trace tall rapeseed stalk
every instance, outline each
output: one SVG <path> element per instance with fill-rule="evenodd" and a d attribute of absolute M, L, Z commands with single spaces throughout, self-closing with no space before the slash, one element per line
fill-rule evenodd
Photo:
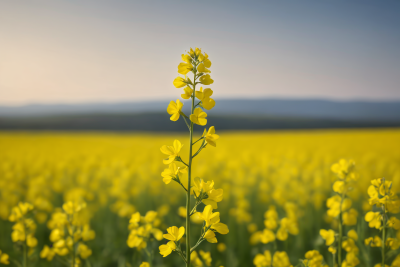
<path fill-rule="evenodd" d="M 186 196 L 186 245 L 185 250 L 181 249 L 179 241 L 185 233 L 185 227 L 181 226 L 180 228 L 173 226 L 167 229 L 168 234 L 162 236 L 169 241 L 166 245 L 159 246 L 160 253 L 165 257 L 174 251 L 181 257 L 188 267 L 191 265 L 191 253 L 205 240 L 211 243 L 217 243 L 215 233 L 226 234 L 229 232 L 228 227 L 224 224 L 220 222 L 219 212 L 212 212 L 218 207 L 216 203 L 221 201 L 223 197 L 223 189 L 214 189 L 214 181 L 205 181 L 197 177 L 193 180 L 194 184 L 192 186 L 192 174 L 193 160 L 207 145 L 216 146 L 216 140 L 220 137 L 215 132 L 214 126 L 204 130 L 203 135 L 197 140 L 193 142 L 194 125 L 206 126 L 207 122 L 207 113 L 203 110 L 211 110 L 215 105 L 215 101 L 211 98 L 213 91 L 209 88 L 201 88 L 196 91 L 196 85 L 200 84 L 205 85 L 209 85 L 214 82 L 210 76 L 210 72 L 211 62 L 205 52 L 204 55 L 198 47 L 194 50 L 192 49 L 186 54 L 182 54 L 182 58 L 183 62 L 178 65 L 178 74 L 185 75 L 184 78 L 179 76 L 172 82 L 176 88 L 183 88 L 184 92 L 181 96 L 184 99 L 191 99 L 191 112 L 189 116 L 185 115 L 182 110 L 183 104 L 179 99 L 170 102 L 167 111 L 171 116 L 171 121 L 177 121 L 181 116 L 188 128 L 189 134 L 189 156 L 187 162 L 182 159 L 180 153 L 182 146 L 180 140 L 175 140 L 172 146 L 165 146 L 161 147 L 161 152 L 170 156 L 162 162 L 170 166 L 162 172 L 163 181 L 168 184 L 172 181 L 177 182 L 185 190 Z M 191 248 L 190 223 L 190 217 L 195 214 L 204 221 L 201 233 L 199 238 L 195 245 Z M 183 173 L 188 173 L 188 181 L 186 185 L 181 182 L 180 177 Z M 197 209 L 202 202 L 206 205 L 202 212 L 197 212 Z M 194 154 L 194 146 L 198 142 L 202 142 Z M 194 76 L 191 80 L 187 75 L 190 71 Z M 193 195 L 195 201 L 192 208 L 191 195 Z M 175 162 L 183 166 L 178 167 Z M 196 97 L 198 100 L 196 104 Z"/>

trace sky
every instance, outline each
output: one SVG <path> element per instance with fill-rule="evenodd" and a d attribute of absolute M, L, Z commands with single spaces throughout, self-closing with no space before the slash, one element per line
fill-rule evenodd
<path fill-rule="evenodd" d="M 211 77 L 216 81 L 211 86 L 215 98 L 317 98 L 339 100 L 400 100 L 400 2 L 395 0 L 355 0 L 319 1 L 315 0 L 247 1 L 170 1 L 74 0 L 66 1 L 34 0 L 30 1 L 12 0 L 0 0 L 0 105 L 21 105 L 33 103 L 53 103 L 118 102 L 149 100 L 177 99 L 182 91 L 173 87 L 172 82 L 177 75 L 177 66 L 181 61 L 181 55 L 191 47 L 199 47 L 208 54 L 212 62 Z"/>

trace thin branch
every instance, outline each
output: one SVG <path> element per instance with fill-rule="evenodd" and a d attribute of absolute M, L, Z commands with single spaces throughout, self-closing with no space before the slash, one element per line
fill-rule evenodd
<path fill-rule="evenodd" d="M 200 138 L 191 145 L 193 145 L 197 143 L 199 141 L 205 138 L 203 137 Z"/>
<path fill-rule="evenodd" d="M 190 132 L 190 127 L 185 117 L 187 116 L 182 116 L 184 120 L 184 121 L 187 126 Z"/>
<path fill-rule="evenodd" d="M 204 144 L 204 141 L 202 145 L 197 152 L 193 155 L 193 158 L 199 154 L 202 149 L 206 147 L 207 144 Z"/>

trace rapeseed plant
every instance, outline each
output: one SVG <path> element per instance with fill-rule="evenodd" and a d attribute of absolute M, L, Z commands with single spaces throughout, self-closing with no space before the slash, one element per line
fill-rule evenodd
<path fill-rule="evenodd" d="M 192 177 L 193 159 L 209 144 L 216 147 L 216 141 L 219 137 L 215 132 L 215 127 L 211 126 L 208 130 L 205 127 L 203 135 L 197 141 L 193 141 L 194 129 L 194 124 L 205 126 L 207 123 L 207 114 L 203 109 L 210 110 L 215 106 L 215 101 L 211 98 L 213 91 L 209 88 L 201 88 L 196 92 L 196 84 L 211 85 L 213 81 L 208 73 L 210 73 L 211 62 L 206 53 L 202 53 L 201 49 L 197 48 L 193 51 L 192 47 L 187 54 L 182 54 L 182 62 L 178 66 L 178 73 L 185 76 L 185 78 L 179 76 L 172 82 L 176 88 L 185 87 L 181 97 L 184 99 L 191 99 L 191 114 L 188 116 L 182 112 L 182 108 L 184 104 L 177 98 L 176 102 L 171 101 L 166 111 L 171 115 L 170 120 L 175 121 L 182 117 L 189 130 L 189 155 L 187 163 L 181 158 L 180 152 L 183 144 L 178 140 L 174 140 L 173 146 L 161 146 L 161 152 L 169 157 L 162 162 L 170 166 L 161 173 L 164 183 L 168 184 L 172 181 L 177 182 L 186 192 L 186 215 L 186 234 L 183 226 L 179 227 L 173 226 L 167 229 L 168 234 L 162 236 L 170 242 L 159 247 L 161 253 L 164 258 L 174 251 L 183 259 L 187 267 L 191 266 L 193 260 L 195 266 L 199 266 L 198 261 L 201 262 L 197 256 L 195 249 L 205 240 L 211 243 L 218 243 L 215 233 L 226 234 L 229 232 L 227 225 L 220 222 L 219 212 L 213 212 L 213 210 L 218 208 L 217 203 L 223 200 L 223 189 L 214 189 L 214 181 L 206 181 L 197 177 L 193 179 Z M 197 216 L 203 223 L 199 239 L 193 247 L 191 244 L 191 233 L 190 220 L 192 215 Z M 186 251 L 182 251 L 178 241 L 185 235 L 186 239 Z M 211 262 L 211 258 L 207 253 L 200 251 L 203 258 L 207 258 L 206 263 L 207 267 Z M 183 184 L 179 176 L 187 172 L 188 174 L 187 184 Z M 198 212 L 197 209 L 202 202 L 205 206 L 203 212 Z M 200 141 L 200 146 L 196 152 L 193 151 L 194 145 Z M 193 75 L 193 81 L 186 75 L 191 71 Z M 185 166 L 177 167 L 174 162 L 179 162 Z M 195 202 L 192 208 L 191 199 L 192 194 Z M 196 97 L 199 101 L 196 104 Z"/>
<path fill-rule="evenodd" d="M 378 211 L 369 211 L 365 216 L 365 221 L 368 222 L 369 227 L 379 229 L 382 233 L 382 239 L 378 236 L 372 237 L 365 239 L 365 244 L 374 247 L 380 247 L 382 260 L 380 264 L 374 266 L 386 266 L 386 259 L 387 247 L 395 251 L 400 247 L 400 231 L 396 234 L 398 236 L 388 237 L 388 229 L 400 230 L 400 220 L 393 216 L 388 219 L 388 213 L 395 214 L 400 213 L 400 200 L 397 194 L 392 188 L 392 181 L 389 181 L 384 178 L 371 180 L 371 184 L 368 188 L 369 202 L 370 205 L 375 207 Z"/>
<path fill-rule="evenodd" d="M 81 266 L 82 261 L 92 255 L 92 251 L 84 242 L 95 239 L 95 232 L 90 227 L 88 222 L 80 216 L 82 212 L 86 207 L 86 203 L 82 202 L 75 202 L 69 201 L 63 204 L 62 209 L 56 209 L 51 218 L 47 224 L 48 228 L 52 230 L 49 238 L 52 243 L 51 247 L 45 245 L 40 254 L 40 257 L 49 260 L 47 261 L 52 261 L 54 257 L 66 266 L 77 267 Z"/>
<path fill-rule="evenodd" d="M 22 261 L 22 266 L 25 267 L 29 266 L 29 257 L 33 252 L 39 241 L 34 236 L 37 226 L 35 222 L 31 217 L 31 212 L 35 207 L 29 203 L 24 203 L 20 202 L 18 205 L 13 208 L 9 217 L 9 221 L 15 223 L 12 228 L 12 232 L 11 235 L 12 241 L 16 243 L 20 247 L 22 247 L 23 258 Z M 9 256 L 5 254 L 5 259 Z M 6 263 L 6 259 L 2 260 Z"/>

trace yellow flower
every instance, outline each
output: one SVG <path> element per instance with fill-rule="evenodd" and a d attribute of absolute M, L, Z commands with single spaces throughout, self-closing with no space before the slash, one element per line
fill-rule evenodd
<path fill-rule="evenodd" d="M 205 182 L 205 181 L 197 177 L 194 180 L 194 185 L 192 189 L 191 193 L 196 195 L 198 199 L 200 197 L 205 205 L 211 205 L 213 209 L 217 209 L 218 207 L 217 202 L 218 202 L 222 201 L 223 197 L 223 189 L 214 189 L 214 181 Z"/>
<path fill-rule="evenodd" d="M 215 81 L 213 80 L 212 80 L 209 74 L 208 74 L 201 76 L 199 79 L 200 83 L 204 84 L 205 85 L 209 85 L 213 83 Z"/>
<path fill-rule="evenodd" d="M 205 67 L 204 63 L 200 63 L 197 68 L 197 71 L 200 73 L 211 73 L 211 71 Z"/>
<path fill-rule="evenodd" d="M 212 210 L 213 209 L 211 205 L 207 205 L 204 209 L 203 212 L 197 212 L 198 216 L 203 220 L 206 222 L 206 226 L 210 226 L 211 225 L 219 222 L 220 220 L 220 216 L 219 218 L 220 213 L 218 212 L 213 213 Z"/>
<path fill-rule="evenodd" d="M 347 236 L 355 241 L 359 240 L 358 239 L 358 235 L 356 231 L 352 229 L 353 230 L 348 231 Z"/>
<path fill-rule="evenodd" d="M 199 253 L 202 258 L 206 264 L 207 266 L 211 266 L 212 261 L 211 254 L 210 252 L 205 252 L 202 250 L 200 250 Z"/>
<path fill-rule="evenodd" d="M 38 242 L 36 238 L 31 234 L 30 233 L 27 237 L 27 243 L 28 247 L 32 247 L 30 248 L 36 247 Z"/>
<path fill-rule="evenodd" d="M 185 75 L 193 69 L 193 67 L 191 63 L 180 63 L 178 66 L 178 73 L 183 74 L 181 75 Z"/>
<path fill-rule="evenodd" d="M 85 204 L 79 204 L 75 202 L 69 201 L 66 203 L 64 203 L 62 207 L 65 212 L 66 213 L 70 215 L 74 214 L 74 213 L 78 212 L 83 208 Z"/>
<path fill-rule="evenodd" d="M 186 86 L 187 82 L 185 79 L 179 76 L 173 81 L 173 84 L 176 88 L 180 88 Z"/>
<path fill-rule="evenodd" d="M 198 217 L 206 222 L 206 227 L 211 226 L 210 229 L 212 229 L 216 231 L 221 234 L 225 234 L 229 233 L 229 230 L 226 224 L 220 223 L 219 211 L 214 213 L 212 211 L 212 205 L 208 205 L 204 208 L 203 212 L 197 212 Z"/>
<path fill-rule="evenodd" d="M 357 224 L 357 220 L 358 214 L 357 210 L 353 209 L 351 209 L 347 212 L 344 212 L 343 215 L 343 225 L 355 225 Z"/>
<path fill-rule="evenodd" d="M 203 262 L 200 259 L 196 251 L 193 251 L 190 256 L 191 262 L 192 263 L 194 267 L 201 267 L 203 266 Z"/>
<path fill-rule="evenodd" d="M 40 258 L 45 258 L 49 261 L 51 261 L 55 255 L 55 254 L 54 250 L 46 245 L 45 245 L 40 253 Z"/>
<path fill-rule="evenodd" d="M 360 263 L 358 258 L 357 257 L 356 252 L 349 252 L 346 254 L 346 258 L 342 263 L 342 267 L 352 267 L 356 266 Z"/>
<path fill-rule="evenodd" d="M 332 253 L 332 254 L 336 254 L 337 250 L 336 247 L 334 247 L 330 246 L 328 249 L 328 251 Z"/>
<path fill-rule="evenodd" d="M 190 99 L 192 95 L 193 91 L 193 89 L 192 89 L 188 86 L 183 89 L 184 90 L 184 94 L 181 94 L 181 97 L 184 99 Z"/>
<path fill-rule="evenodd" d="M 393 261 L 391 267 L 400 267 L 400 255 L 398 255 Z"/>
<path fill-rule="evenodd" d="M 400 241 L 398 239 L 394 238 L 387 238 L 386 243 L 385 241 L 386 246 L 391 248 L 391 250 L 397 250 L 400 246 Z"/>
<path fill-rule="evenodd" d="M 222 253 L 223 252 L 226 250 L 226 245 L 223 243 L 218 243 L 217 248 L 218 251 Z"/>
<path fill-rule="evenodd" d="M 292 234 L 293 235 L 297 235 L 299 231 L 297 223 L 298 222 L 293 219 L 288 218 L 284 217 L 286 218 L 282 218 L 280 222 L 280 227 L 278 230 L 276 235 L 277 239 L 281 240 L 282 241 L 286 240 L 288 237 L 288 233 Z"/>
<path fill-rule="evenodd" d="M 305 258 L 308 259 L 304 261 L 305 265 L 309 267 L 322 267 L 326 265 L 322 265 L 323 259 L 323 257 L 318 251 L 314 250 L 310 250 L 312 251 L 308 251 L 305 255 Z"/>
<path fill-rule="evenodd" d="M 193 123 L 204 126 L 205 125 L 207 124 L 207 118 L 206 120 L 207 114 L 200 108 L 196 108 L 193 113 L 193 114 L 190 115 L 190 119 Z"/>
<path fill-rule="evenodd" d="M 211 126 L 208 131 L 208 133 L 205 128 L 204 130 L 203 137 L 205 138 L 206 142 L 212 146 L 216 147 L 216 141 L 219 137 L 219 135 L 215 134 L 215 130 L 214 126 Z"/>
<path fill-rule="evenodd" d="M 163 245 L 159 246 L 160 254 L 164 256 L 162 257 L 165 257 L 172 253 L 172 251 L 176 249 L 176 245 L 173 241 L 169 241 L 166 245 Z"/>
<path fill-rule="evenodd" d="M 351 238 L 349 238 L 345 240 L 342 243 L 342 248 L 348 252 L 355 251 L 359 252 L 358 251 L 358 249 L 356 245 L 354 240 Z"/>
<path fill-rule="evenodd" d="M 82 243 L 79 243 L 78 248 L 77 246 L 77 251 L 79 255 L 80 255 L 82 259 L 86 259 L 87 258 L 92 254 L 92 250 L 86 245 Z"/>
<path fill-rule="evenodd" d="M 187 63 L 191 63 L 192 62 L 191 57 L 191 56 L 186 54 L 182 54 L 181 56 L 182 60 L 183 61 Z"/>
<path fill-rule="evenodd" d="M 25 203 L 19 202 L 17 206 L 13 208 L 10 216 L 9 217 L 9 221 L 14 222 L 20 219 L 30 211 L 33 210 L 34 206 L 29 203 Z"/>
<path fill-rule="evenodd" d="M 23 224 L 23 223 L 18 222 L 20 223 L 17 223 L 12 227 L 13 231 L 11 234 L 12 240 L 13 242 L 24 241 L 25 241 L 25 228 Z"/>
<path fill-rule="evenodd" d="M 326 240 L 326 245 L 329 246 L 333 244 L 335 240 L 335 232 L 333 230 L 329 230 L 321 229 L 320 232 L 320 236 L 321 234 L 322 238 Z"/>
<path fill-rule="evenodd" d="M 333 185 L 333 191 L 338 193 L 340 194 L 344 191 L 344 187 L 345 183 L 344 181 L 336 181 Z"/>
<path fill-rule="evenodd" d="M 267 244 L 267 243 L 275 241 L 275 235 L 272 231 L 268 229 L 264 229 L 262 233 L 260 241 L 265 244 Z"/>
<path fill-rule="evenodd" d="M 351 171 L 355 164 L 356 163 L 352 160 L 350 160 L 340 159 L 338 163 L 333 164 L 331 167 L 331 171 L 337 174 L 339 178 L 344 179 Z"/>
<path fill-rule="evenodd" d="M 174 179 L 180 174 L 187 173 L 187 167 L 181 168 L 182 167 L 177 167 L 175 163 L 171 163 L 169 166 L 169 168 L 164 170 L 161 174 L 162 178 L 163 176 L 163 181 L 165 184 L 169 184 L 170 183 L 172 179 Z"/>
<path fill-rule="evenodd" d="M 381 226 L 381 216 L 380 212 L 374 212 L 370 211 L 365 215 L 365 219 L 368 223 L 369 221 L 369 227 L 379 229 Z"/>
<path fill-rule="evenodd" d="M 379 236 L 375 236 L 374 238 L 370 237 L 364 240 L 365 245 L 370 245 L 372 247 L 381 247 L 382 245 L 382 241 L 380 237 Z"/>
<path fill-rule="evenodd" d="M 395 229 L 396 230 L 400 230 L 400 220 L 395 217 L 391 217 L 388 221 L 388 226 Z"/>
<path fill-rule="evenodd" d="M 202 101 L 202 105 L 205 109 L 210 110 L 215 106 L 215 100 L 210 98 L 204 98 Z"/>
<path fill-rule="evenodd" d="M 198 56 L 198 60 L 201 62 L 203 62 L 203 63 L 206 68 L 210 68 L 211 66 L 211 62 L 208 58 L 208 56 L 205 52 L 203 56 L 203 54 L 201 54 Z"/>
<path fill-rule="evenodd" d="M 183 226 L 178 229 L 178 227 L 174 226 L 167 228 L 167 230 L 168 234 L 164 234 L 163 237 L 168 240 L 173 241 L 179 241 L 185 233 L 185 229 Z"/>
<path fill-rule="evenodd" d="M 131 218 L 129 222 L 129 229 L 132 229 L 138 227 L 141 219 L 141 216 L 139 212 L 135 212 L 137 213 L 132 214 Z"/>
<path fill-rule="evenodd" d="M 203 99 L 211 97 L 213 93 L 213 91 L 209 88 L 204 89 L 204 92 L 202 87 L 201 86 L 200 90 L 195 92 L 196 98 L 200 99 L 198 100 L 203 100 Z"/>
<path fill-rule="evenodd" d="M 150 267 L 150 264 L 147 262 L 142 262 L 140 266 L 138 267 Z"/>
<path fill-rule="evenodd" d="M 170 119 L 172 121 L 177 121 L 182 113 L 181 109 L 182 111 L 183 103 L 178 99 L 177 98 L 176 103 L 173 101 L 172 100 L 168 106 L 167 110 L 168 114 L 172 115 L 171 116 Z"/>
<path fill-rule="evenodd" d="M 9 263 L 9 255 L 5 253 L 2 253 L 1 249 L 0 252 L 0 263 L 6 265 L 10 264 Z"/>
<path fill-rule="evenodd" d="M 286 252 L 282 251 L 283 252 L 276 251 L 273 257 L 273 261 L 272 265 L 277 267 L 284 266 L 291 266 L 289 259 L 289 258 Z"/>
<path fill-rule="evenodd" d="M 257 267 L 267 267 L 271 266 L 272 258 L 270 251 L 266 250 L 265 252 L 264 250 L 264 254 L 257 254 L 254 259 L 253 262 L 253 264 Z"/>
<path fill-rule="evenodd" d="M 169 155 L 169 158 L 164 160 L 163 161 L 164 164 L 169 164 L 173 162 L 178 156 L 179 158 L 179 153 L 182 147 L 182 145 L 179 140 L 174 140 L 173 145 L 174 146 L 167 146 L 165 145 L 160 148 L 161 152 L 164 154 Z"/>
<path fill-rule="evenodd" d="M 217 239 L 214 232 L 212 230 L 208 230 L 204 236 L 204 240 L 205 239 L 210 243 L 217 243 Z"/>
<path fill-rule="evenodd" d="M 82 235 L 81 233 L 83 241 L 87 241 L 95 239 L 95 235 L 96 237 L 94 230 L 91 230 L 89 225 L 87 224 L 83 226 Z"/>

